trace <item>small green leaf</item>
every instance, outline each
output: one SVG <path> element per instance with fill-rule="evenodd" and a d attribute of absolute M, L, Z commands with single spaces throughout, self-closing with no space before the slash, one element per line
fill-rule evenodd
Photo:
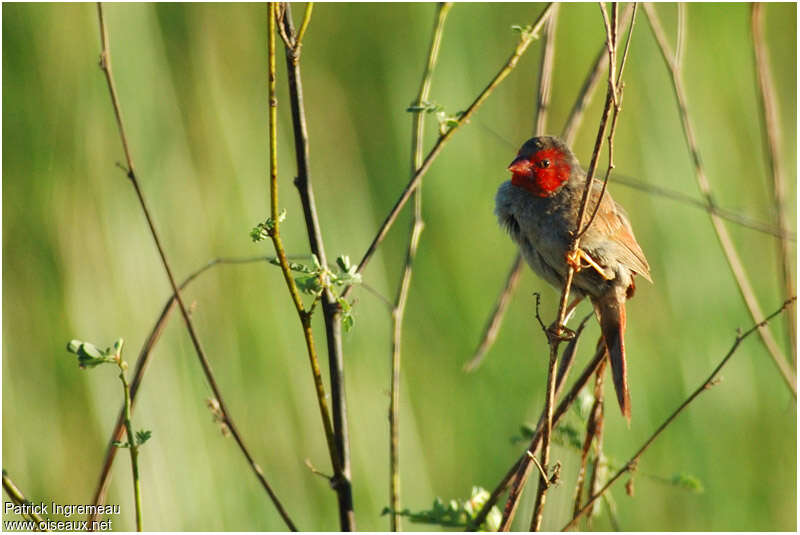
<path fill-rule="evenodd" d="M 110 357 L 111 352 L 110 348 L 104 351 L 99 349 L 93 344 L 76 340 L 71 340 L 67 345 L 68 351 L 77 355 L 79 367 L 84 368 L 92 368 L 104 363 L 116 363 L 115 357 Z"/>
<path fill-rule="evenodd" d="M 320 295 L 324 288 L 322 286 L 320 282 L 318 274 L 310 274 L 296 277 L 295 281 L 299 290 L 304 293 L 317 296 Z"/>
<path fill-rule="evenodd" d="M 128 448 L 131 446 L 130 445 L 127 441 L 125 442 L 117 441 L 113 441 L 112 443 L 115 447 L 120 448 Z"/>
<path fill-rule="evenodd" d="M 579 450 L 582 449 L 583 444 L 580 431 L 575 427 L 568 423 L 564 423 L 557 426 L 554 431 L 554 442 Z"/>
<path fill-rule="evenodd" d="M 352 305 L 343 298 L 339 297 L 337 300 L 341 310 L 342 327 L 345 333 L 349 332 L 353 328 L 354 324 L 354 317 L 352 313 Z"/>
<path fill-rule="evenodd" d="M 412 512 L 407 509 L 395 512 L 399 515 L 406 517 L 412 522 L 438 525 L 446 527 L 464 528 L 471 527 L 473 521 L 490 496 L 489 492 L 480 487 L 473 487 L 470 499 L 463 501 L 452 499 L 446 503 L 439 497 L 435 498 L 430 509 L 417 512 Z M 496 507 L 492 507 L 485 522 L 479 527 L 483 530 L 497 530 L 502 519 L 502 515 Z M 383 509 L 383 514 L 391 513 L 391 509 L 387 507 Z"/>
<path fill-rule="evenodd" d="M 704 493 L 704 487 L 699 478 L 691 474 L 685 473 L 681 473 L 673 475 L 671 482 L 673 485 L 697 493 Z"/>
<path fill-rule="evenodd" d="M 275 223 L 272 217 L 268 217 L 264 223 L 257 224 L 250 232 L 251 239 L 255 242 L 261 241 L 271 236 L 272 233 L 275 227 Z M 278 214 L 278 222 L 281 223 L 286 219 L 286 210 L 284 209 Z"/>
<path fill-rule="evenodd" d="M 336 262 L 340 269 L 344 272 L 349 272 L 352 266 L 351 267 L 349 256 L 344 255 L 337 257 Z"/>
<path fill-rule="evenodd" d="M 146 442 L 150 439 L 152 435 L 152 431 L 148 430 L 141 430 L 136 432 L 136 443 L 140 446 Z"/>

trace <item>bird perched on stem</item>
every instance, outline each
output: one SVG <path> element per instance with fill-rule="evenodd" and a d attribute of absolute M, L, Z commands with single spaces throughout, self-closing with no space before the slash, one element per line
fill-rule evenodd
<path fill-rule="evenodd" d="M 574 298 L 568 309 L 572 309 L 587 295 L 594 307 L 609 356 L 617 398 L 623 415 L 630 421 L 630 405 L 624 339 L 626 324 L 625 301 L 633 296 L 635 288 L 634 278 L 638 273 L 651 282 L 648 262 L 635 237 L 626 213 L 607 191 L 601 197 L 602 183 L 593 180 L 586 215 L 591 216 L 599 203 L 596 216 L 581 238 L 578 254 L 570 255 L 570 248 L 586 183 L 586 174 L 569 148 L 559 138 L 544 136 L 526 141 L 508 168 L 512 173 L 512 179 L 502 184 L 497 191 L 495 212 L 501 226 L 505 228 L 534 272 L 553 286 L 563 289 L 569 263 L 576 269 L 570 293 Z"/>

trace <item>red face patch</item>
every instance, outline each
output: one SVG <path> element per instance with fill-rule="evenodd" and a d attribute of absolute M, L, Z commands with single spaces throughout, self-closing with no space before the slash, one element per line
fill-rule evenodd
<path fill-rule="evenodd" d="M 556 148 L 547 148 L 539 151 L 528 157 L 520 154 L 509 167 L 512 172 L 512 184 L 525 189 L 535 196 L 542 197 L 548 197 L 562 185 L 569 178 L 571 170 L 569 164 L 560 150 Z"/>

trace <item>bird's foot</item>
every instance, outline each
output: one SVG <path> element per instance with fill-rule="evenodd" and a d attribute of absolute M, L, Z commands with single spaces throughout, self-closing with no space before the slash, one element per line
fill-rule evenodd
<path fill-rule="evenodd" d="M 583 269 L 590 267 L 596 270 L 605 280 L 609 280 L 613 279 L 613 276 L 609 276 L 603 268 L 598 264 L 586 253 L 582 249 L 578 249 L 575 251 L 569 251 L 566 255 L 566 263 L 570 266 L 577 272 Z M 585 265 L 581 262 L 586 261 Z"/>

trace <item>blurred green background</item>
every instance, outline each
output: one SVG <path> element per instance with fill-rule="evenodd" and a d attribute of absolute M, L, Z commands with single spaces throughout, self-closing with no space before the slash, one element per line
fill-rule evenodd
<path fill-rule="evenodd" d="M 99 60 L 96 6 L 89 4 L 3 4 L 3 466 L 32 500 L 89 504 L 120 401 L 119 384 L 111 367 L 81 372 L 64 344 L 75 337 L 107 345 L 124 336 L 131 364 L 171 292 L 132 188 L 115 163 L 124 160 Z M 435 496 L 466 498 L 474 484 L 492 489 L 522 449 L 509 441 L 523 422 L 535 422 L 544 396 L 546 344 L 535 323 L 532 292 L 541 291 L 544 318 L 554 317 L 558 294 L 526 270 L 498 340 L 481 369 L 469 375 L 461 371 L 475 346 L 516 251 L 493 218 L 494 194 L 516 149 L 532 132 L 542 42 L 536 42 L 473 119 L 452 141 L 424 179 L 424 231 L 407 312 L 401 400 L 401 461 L 404 507 L 428 509 Z M 136 168 L 176 276 L 180 279 L 215 256 L 271 254 L 269 242 L 252 244 L 247 233 L 267 215 L 266 5 L 109 4 L 106 9 L 116 79 Z M 410 103 L 418 90 L 436 7 L 432 4 L 317 4 L 305 41 L 302 59 L 311 148 L 311 168 L 328 256 L 347 254 L 358 260 L 409 177 Z M 722 383 L 696 401 L 647 452 L 638 467 L 643 475 L 695 474 L 706 489 L 699 495 L 637 475 L 634 499 L 617 486 L 612 491 L 620 527 L 627 530 L 796 530 L 796 404 L 759 339 L 749 338 L 723 372 Z M 289 512 L 303 530 L 332 530 L 338 527 L 335 494 L 303 465 L 306 457 L 323 472 L 331 472 L 301 332 L 278 267 L 255 264 L 218 267 L 186 290 L 198 331 L 238 426 Z M 752 325 L 706 213 L 686 205 L 613 184 L 613 196 L 626 207 L 652 267 L 654 286 L 642 282 L 629 309 L 628 338 L 633 411 L 631 428 L 609 404 L 605 440 L 607 454 L 622 463 L 705 377 L 730 347 L 737 328 Z M 141 456 L 145 527 L 156 530 L 281 530 L 285 527 L 231 439 L 222 437 L 203 401 L 210 395 L 180 316 L 174 315 L 157 347 L 140 395 L 134 426 L 154 431 Z M 701 153 L 719 205 L 766 222 L 774 221 L 750 34 L 749 5 L 690 5 L 684 64 L 685 84 Z M 357 525 L 366 531 L 389 528 L 380 510 L 388 503 L 389 314 L 383 303 L 362 289 L 355 290 L 355 329 L 344 337 Z M 699 198 L 668 75 L 644 16 L 639 13 L 626 74 L 625 104 L 616 135 L 617 172 Z M 519 38 L 509 27 L 534 21 L 544 4 L 457 4 L 447 22 L 431 98 L 453 112 L 465 109 L 505 61 Z M 559 133 L 604 35 L 597 4 L 563 5 L 558 20 L 550 132 Z M 790 3 L 765 6 L 766 31 L 783 135 L 789 222 L 796 222 L 796 6 Z M 289 215 L 282 229 L 289 254 L 309 251 L 299 201 L 291 182 L 295 170 L 282 44 L 279 40 L 280 202 Z M 782 303 L 774 237 L 728 223 L 765 313 Z M 365 272 L 365 282 L 393 297 L 405 252 L 409 217 L 405 211 Z M 548 497 L 544 529 L 559 529 L 568 521 L 577 455 L 559 446 L 552 456 L 564 464 L 563 481 Z M 124 504 L 114 529 L 134 528 L 128 456 L 117 457 L 109 502 Z M 588 164 L 603 99 L 596 94 L 573 148 Z M 657 9 L 674 44 L 676 6 L 660 5 Z M 579 365 L 588 359 L 598 330 L 594 319 L 579 354 Z M 517 527 L 527 526 L 533 493 L 523 496 Z M 770 326 L 785 351 L 791 354 L 782 318 Z M 605 511 L 592 525 L 599 530 L 613 528 Z M 319 346 L 324 348 L 324 330 L 320 317 L 314 323 Z M 426 146 L 435 139 L 437 126 L 431 116 Z"/>

